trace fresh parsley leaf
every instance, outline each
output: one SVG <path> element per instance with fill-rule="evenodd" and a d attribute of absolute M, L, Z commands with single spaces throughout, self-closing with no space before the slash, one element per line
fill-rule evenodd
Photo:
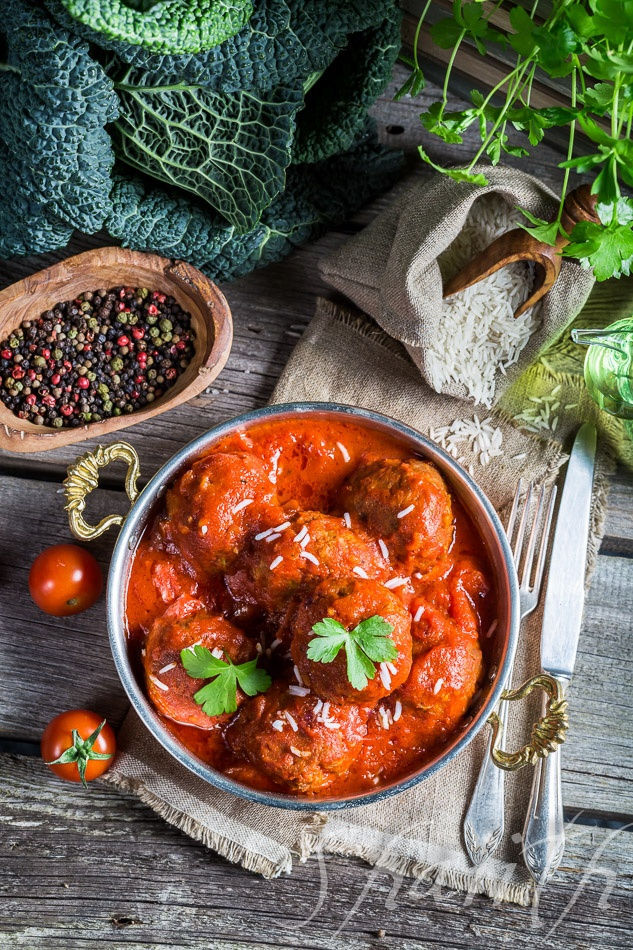
<path fill-rule="evenodd" d="M 583 221 L 576 224 L 571 233 L 571 242 L 563 251 L 565 256 L 578 258 L 584 266 L 591 266 L 597 280 L 601 281 L 613 276 L 617 277 L 629 273 L 633 264 L 633 230 L 627 225 L 616 224 L 606 226 L 592 222 Z"/>
<path fill-rule="evenodd" d="M 188 675 L 196 679 L 211 679 L 203 687 L 194 694 L 194 700 L 201 706 L 204 713 L 210 716 L 217 716 L 227 712 L 234 712 L 237 707 L 237 689 L 238 685 L 246 695 L 251 696 L 264 692 L 270 687 L 272 680 L 266 671 L 257 667 L 257 659 L 240 664 L 234 664 L 225 652 L 226 661 L 216 657 L 205 647 L 197 645 L 192 648 L 186 648 L 181 651 L 181 661 Z"/>
<path fill-rule="evenodd" d="M 315 662 L 328 663 L 332 662 L 344 647 L 346 653 L 348 680 L 355 689 L 360 691 L 365 689 L 369 680 L 374 678 L 376 670 L 375 663 L 388 662 L 397 658 L 398 651 L 391 637 L 393 626 L 380 616 L 376 615 L 361 621 L 352 631 L 347 631 L 341 623 L 331 618 L 325 618 L 311 627 L 316 636 L 310 641 L 307 650 L 307 657 Z"/>
<path fill-rule="evenodd" d="M 625 197 L 619 197 L 616 202 L 608 202 L 604 203 L 599 200 L 596 205 L 596 212 L 603 224 L 608 225 L 615 218 L 618 224 L 630 224 L 633 220 L 633 200 Z M 616 207 L 614 211 L 614 203 Z"/>
<path fill-rule="evenodd" d="M 451 169 L 440 166 L 432 160 L 426 151 L 420 146 L 418 149 L 420 156 L 423 160 L 437 171 L 445 175 L 458 182 L 466 182 L 479 185 L 487 185 L 488 181 L 483 173 L 474 173 L 470 172 L 466 169 Z"/>
<path fill-rule="evenodd" d="M 585 107 L 598 115 L 604 115 L 612 109 L 614 96 L 614 86 L 610 83 L 600 82 L 585 91 L 583 97 Z"/>
<path fill-rule="evenodd" d="M 535 216 L 522 207 L 517 209 L 530 221 L 533 226 L 531 227 L 520 223 L 519 226 L 538 240 L 551 246 L 555 246 L 559 231 L 559 221 L 550 222 Z"/>

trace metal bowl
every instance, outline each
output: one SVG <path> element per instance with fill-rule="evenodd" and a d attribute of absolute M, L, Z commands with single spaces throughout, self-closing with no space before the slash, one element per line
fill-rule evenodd
<path fill-rule="evenodd" d="M 87 492 L 95 487 L 100 467 L 116 457 L 125 457 L 131 465 L 127 486 L 133 504 L 120 532 L 111 560 L 107 589 L 107 621 L 112 652 L 119 677 L 136 712 L 152 734 L 176 760 L 211 785 L 246 799 L 277 807 L 301 810 L 332 810 L 371 803 L 405 790 L 434 774 L 462 751 L 478 733 L 497 704 L 513 660 L 519 629 L 519 591 L 512 555 L 501 523 L 491 504 L 470 476 L 443 450 L 411 428 L 381 414 L 348 406 L 328 403 L 288 403 L 260 409 L 219 425 L 184 447 L 165 464 L 136 498 L 135 481 L 139 470 L 134 451 L 125 443 L 101 449 L 102 456 L 90 452 L 76 463 L 67 480 L 67 495 L 70 499 L 74 485 L 75 506 L 70 500 L 71 526 L 75 534 L 84 539 L 100 534 L 113 524 L 124 520 L 117 516 L 106 518 L 94 529 L 85 524 L 82 514 L 86 491 L 81 492 L 78 480 L 87 483 L 86 466 L 92 467 Z M 199 759 L 169 732 L 149 702 L 131 667 L 127 644 L 125 614 L 126 593 L 134 552 L 148 521 L 167 488 L 181 471 L 195 459 L 209 450 L 220 438 L 268 419 L 292 419 L 299 416 L 332 417 L 342 416 L 395 437 L 411 451 L 435 464 L 468 513 L 484 544 L 496 588 L 497 626 L 491 641 L 486 679 L 464 721 L 445 747 L 431 760 L 407 776 L 377 789 L 346 797 L 312 798 L 255 790 L 224 775 Z"/>

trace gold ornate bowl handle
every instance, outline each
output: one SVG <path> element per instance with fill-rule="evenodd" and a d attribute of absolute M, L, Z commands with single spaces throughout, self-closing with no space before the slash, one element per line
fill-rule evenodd
<path fill-rule="evenodd" d="M 536 688 L 543 689 L 549 697 L 544 715 L 533 725 L 530 740 L 520 749 L 514 752 L 507 752 L 496 748 L 500 730 L 500 719 L 495 711 L 487 719 L 492 728 L 491 757 L 497 766 L 508 771 L 515 771 L 529 764 L 535 764 L 539 758 L 544 758 L 565 741 L 569 723 L 567 712 L 567 706 L 562 687 L 558 680 L 549 674 L 541 673 L 531 678 L 516 690 L 507 690 L 502 693 L 501 699 L 507 701 L 521 700 L 529 695 Z"/>
<path fill-rule="evenodd" d="M 125 491 L 132 504 L 140 494 L 136 484 L 140 473 L 140 462 L 135 450 L 128 442 L 120 441 L 106 446 L 100 445 L 93 451 L 89 451 L 77 459 L 67 470 L 67 476 L 63 483 L 67 502 L 65 508 L 68 512 L 70 528 L 74 536 L 81 540 L 91 540 L 97 538 L 114 525 L 120 525 L 125 517 L 116 513 L 106 516 L 95 526 L 88 524 L 83 515 L 88 494 L 98 487 L 100 470 L 115 461 L 124 460 L 128 466 L 125 481 Z"/>

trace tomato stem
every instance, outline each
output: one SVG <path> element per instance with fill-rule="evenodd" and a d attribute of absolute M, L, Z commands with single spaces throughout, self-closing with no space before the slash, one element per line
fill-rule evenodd
<path fill-rule="evenodd" d="M 87 787 L 85 776 L 88 760 L 106 760 L 112 758 L 112 753 L 99 753 L 94 751 L 93 746 L 106 723 L 105 718 L 89 737 L 83 741 L 77 729 L 73 729 L 71 734 L 73 743 L 55 760 L 44 762 L 48 765 L 76 763 L 82 784 Z"/>

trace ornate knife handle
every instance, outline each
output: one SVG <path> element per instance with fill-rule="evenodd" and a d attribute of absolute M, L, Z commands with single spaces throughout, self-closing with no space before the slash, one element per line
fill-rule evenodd
<path fill-rule="evenodd" d="M 537 762 L 535 768 L 523 835 L 523 857 L 532 877 L 538 885 L 543 885 L 560 864 L 565 846 L 564 821 L 561 785 L 561 762 L 560 749 L 556 748 L 548 757 Z M 566 685 L 562 682 L 561 689 Z"/>

